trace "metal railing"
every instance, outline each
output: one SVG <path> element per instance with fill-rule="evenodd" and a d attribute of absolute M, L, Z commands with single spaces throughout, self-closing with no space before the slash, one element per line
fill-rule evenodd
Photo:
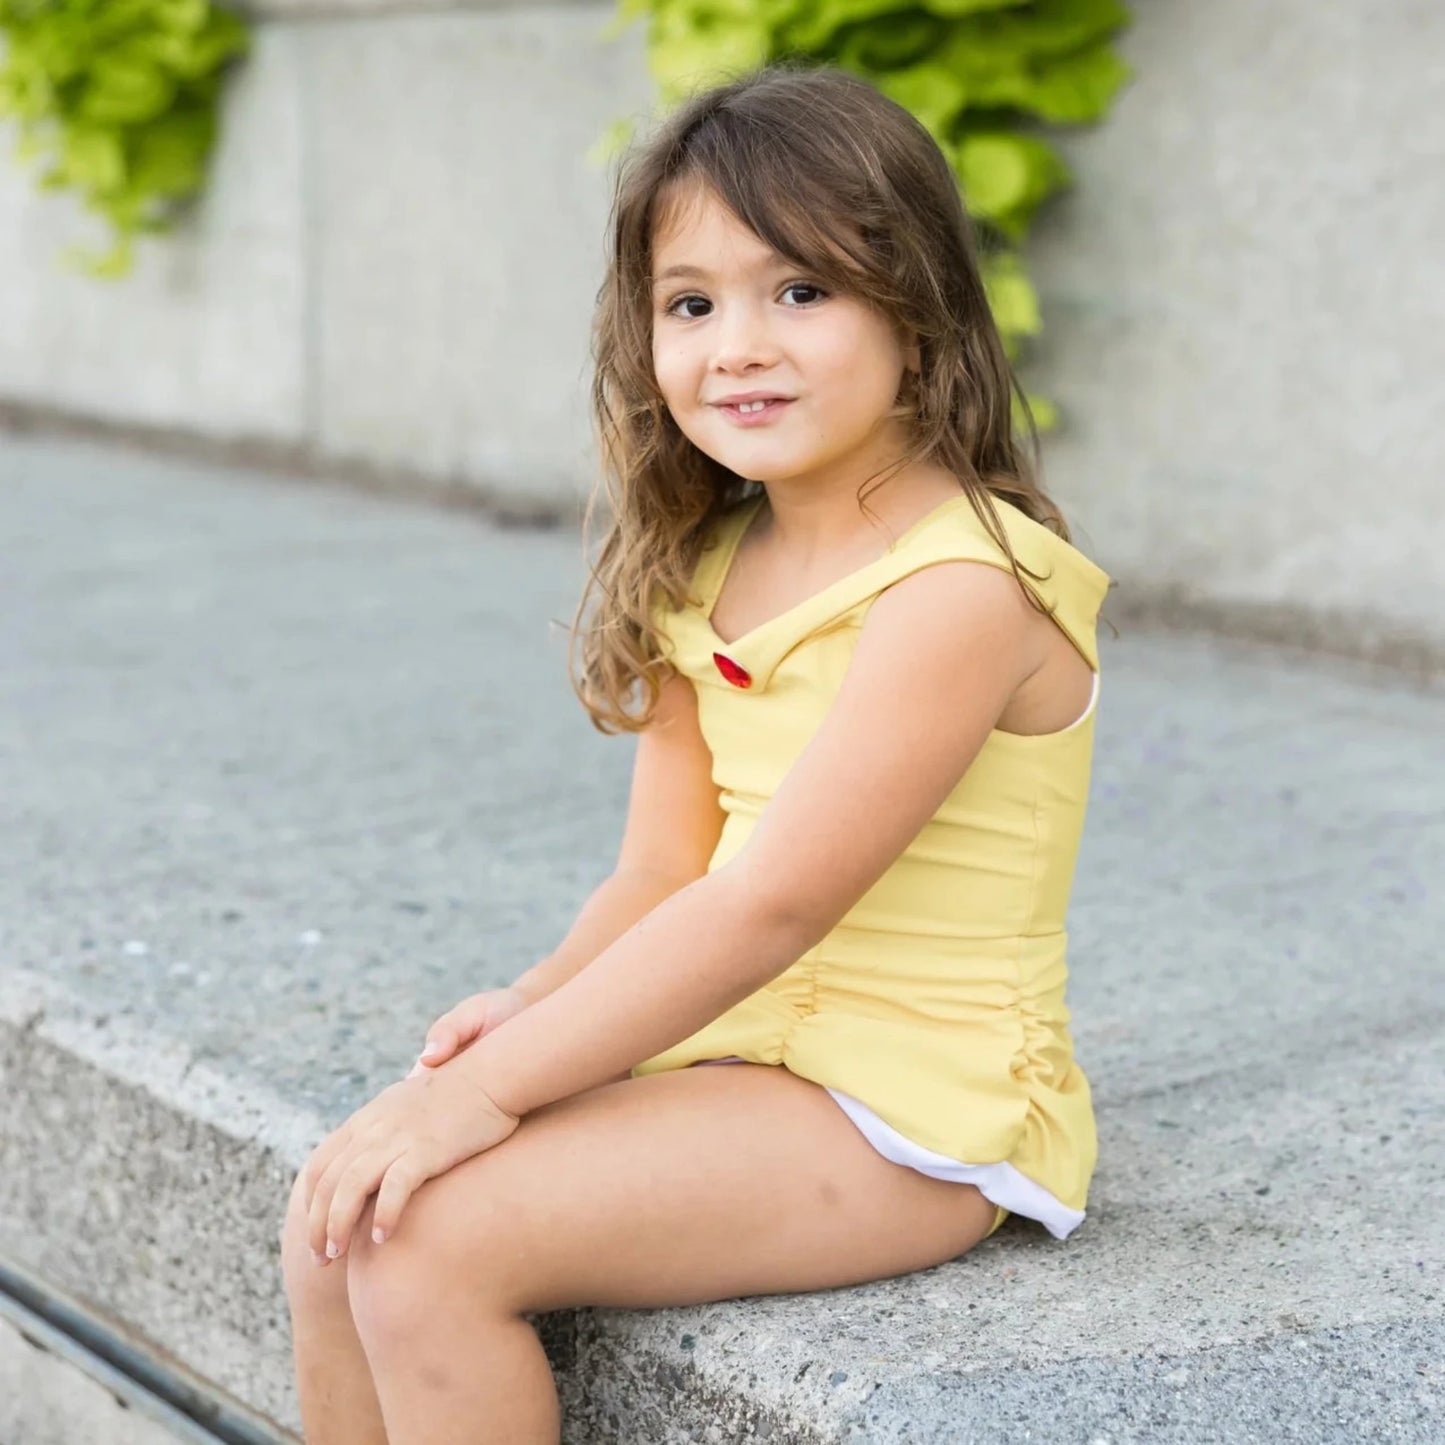
<path fill-rule="evenodd" d="M 132 1333 L 12 1262 L 0 1258 L 0 1321 L 8 1321 L 30 1344 L 68 1363 L 111 1393 L 120 1404 L 148 1418 L 185 1445 L 301 1445 L 301 1441 L 177 1362 L 137 1339 Z"/>

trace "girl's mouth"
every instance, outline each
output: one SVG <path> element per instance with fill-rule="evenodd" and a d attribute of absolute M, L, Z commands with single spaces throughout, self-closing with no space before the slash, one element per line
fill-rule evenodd
<path fill-rule="evenodd" d="M 767 423 L 779 414 L 791 402 L 785 398 L 766 401 L 761 407 L 749 403 L 746 409 L 737 405 L 721 405 L 717 408 L 734 424 L 743 427 L 749 427 Z"/>

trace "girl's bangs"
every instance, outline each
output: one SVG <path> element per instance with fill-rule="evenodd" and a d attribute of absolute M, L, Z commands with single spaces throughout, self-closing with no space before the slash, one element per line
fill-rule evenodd
<path fill-rule="evenodd" d="M 781 161 L 764 153 L 725 166 L 709 165 L 706 150 L 691 155 L 683 168 L 668 179 L 655 201 L 652 231 L 654 237 L 663 226 L 681 221 L 710 192 L 765 244 L 834 290 L 867 291 L 877 282 L 878 260 L 866 244 L 856 220 L 839 210 L 837 198 L 820 185 L 799 184 L 800 158 L 793 156 Z"/>

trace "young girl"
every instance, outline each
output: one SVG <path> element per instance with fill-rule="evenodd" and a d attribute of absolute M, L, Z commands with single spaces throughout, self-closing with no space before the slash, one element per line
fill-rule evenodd
<path fill-rule="evenodd" d="M 283 1242 L 303 1418 L 310 1445 L 558 1442 L 558 1397 L 529 1314 L 571 1306 L 658 1307 L 875 1280 L 956 1259 L 1017 1213 L 1062 1240 L 1081 1222 L 1097 1148 L 1088 1082 L 1074 1062 L 1065 1001 L 1065 912 L 1086 808 L 1098 668 L 1094 622 L 1109 579 L 1076 549 L 1011 433 L 1011 374 L 989 312 L 954 174 L 922 125 L 867 84 L 842 72 L 775 67 L 691 99 L 623 163 L 596 323 L 595 407 L 613 517 L 594 571 L 602 600 L 581 635 L 580 696 L 599 730 L 638 732 L 632 795 L 617 864 L 556 952 L 508 988 L 469 998 L 432 1026 L 430 1054 L 321 1143 L 297 1179 Z"/>

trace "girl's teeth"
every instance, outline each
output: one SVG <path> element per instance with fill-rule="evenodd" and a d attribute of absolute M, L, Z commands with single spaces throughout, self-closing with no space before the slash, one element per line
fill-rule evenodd
<path fill-rule="evenodd" d="M 738 409 L 743 412 L 749 412 L 761 410 L 769 403 L 765 400 L 761 400 L 753 402 L 739 404 Z"/>

